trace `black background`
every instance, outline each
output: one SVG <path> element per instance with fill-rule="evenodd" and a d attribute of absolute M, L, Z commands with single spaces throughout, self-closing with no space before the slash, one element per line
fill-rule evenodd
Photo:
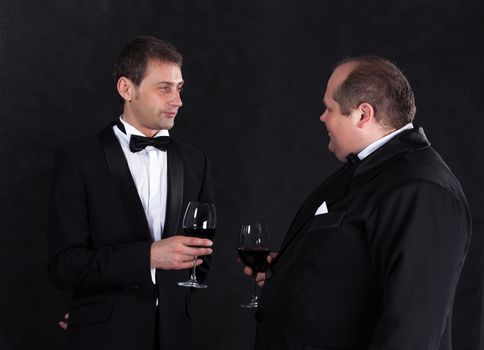
<path fill-rule="evenodd" d="M 333 64 L 344 56 L 369 53 L 387 56 L 402 69 L 413 86 L 417 102 L 416 124 L 425 128 L 427 136 L 461 181 L 472 209 L 474 224 L 473 240 L 457 295 L 455 311 L 455 349 L 483 349 L 482 331 L 484 178 L 483 173 L 483 62 L 484 6 L 481 1 L 450 0 L 435 2 L 416 0 L 384 1 L 314 0 L 230 1 L 224 0 L 122 1 L 104 0 L 90 1 L 56 0 L 41 2 L 22 0 L 0 0 L 0 221 L 0 349 L 59 349 L 65 342 L 65 334 L 56 324 L 67 309 L 69 294 L 55 290 L 46 275 L 46 217 L 54 150 L 59 144 L 94 133 L 120 114 L 111 73 L 112 63 L 123 46 L 136 35 L 151 34 L 170 41 L 184 54 L 183 76 L 186 82 L 181 109 L 172 134 L 206 151 L 212 160 L 219 214 L 213 269 L 208 279 L 209 288 L 195 295 L 195 335 L 200 349 L 250 349 L 253 341 L 255 321 L 252 312 L 238 307 L 250 294 L 251 282 L 243 276 L 236 256 L 235 243 L 239 224 L 243 221 L 263 221 L 269 226 L 273 250 L 277 249 L 296 210 L 308 193 L 339 165 L 327 149 L 327 136 L 318 118 L 322 111 L 321 99 Z"/>

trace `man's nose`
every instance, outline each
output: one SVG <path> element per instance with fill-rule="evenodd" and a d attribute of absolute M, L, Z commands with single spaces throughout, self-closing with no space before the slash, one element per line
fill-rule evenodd
<path fill-rule="evenodd" d="M 172 101 L 172 105 L 174 105 L 178 107 L 181 107 L 183 103 L 182 102 L 180 92 L 176 92 L 174 97 Z"/>
<path fill-rule="evenodd" d="M 320 119 L 321 122 L 325 123 L 326 115 L 327 114 L 326 109 L 321 115 L 319 119 Z"/>

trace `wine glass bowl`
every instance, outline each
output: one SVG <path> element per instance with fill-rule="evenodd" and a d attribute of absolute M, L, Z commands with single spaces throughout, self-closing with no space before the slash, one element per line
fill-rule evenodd
<path fill-rule="evenodd" d="M 215 205 L 211 203 L 205 203 L 193 201 L 189 202 L 184 215 L 182 227 L 184 235 L 202 238 L 212 239 L 215 233 L 216 227 L 216 214 Z M 208 285 L 198 282 L 196 275 L 196 267 L 195 263 L 198 257 L 194 256 L 193 265 L 189 280 L 182 282 L 178 282 L 178 285 L 185 287 L 198 288 L 207 288 Z"/>
<path fill-rule="evenodd" d="M 243 248 L 238 248 L 238 253 L 241 260 L 244 264 L 252 269 L 252 270 L 257 271 L 259 270 L 259 266 L 266 262 L 267 257 L 269 253 L 269 248 L 255 247 L 257 248 L 245 248 L 241 247 Z"/>

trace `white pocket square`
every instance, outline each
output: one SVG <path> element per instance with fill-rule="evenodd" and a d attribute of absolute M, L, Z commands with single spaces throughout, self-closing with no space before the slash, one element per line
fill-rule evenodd
<path fill-rule="evenodd" d="M 315 216 L 318 215 L 329 213 L 328 212 L 327 206 L 325 200 L 319 207 L 316 212 L 315 215 Z"/>

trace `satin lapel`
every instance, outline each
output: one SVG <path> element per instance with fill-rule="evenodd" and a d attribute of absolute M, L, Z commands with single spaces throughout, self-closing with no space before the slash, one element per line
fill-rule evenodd
<path fill-rule="evenodd" d="M 167 202 L 167 206 L 165 224 L 163 231 L 163 236 L 171 236 L 177 234 L 180 217 L 182 208 L 183 198 L 184 168 L 183 160 L 176 142 L 173 142 L 169 147 L 167 151 L 168 176 L 167 181 L 168 186 Z"/>
<path fill-rule="evenodd" d="M 130 172 L 129 167 L 121 147 L 112 129 L 113 123 L 100 132 L 99 136 L 109 170 L 111 174 L 125 212 L 132 233 L 139 240 L 152 240 L 145 213 L 134 182 Z"/>

